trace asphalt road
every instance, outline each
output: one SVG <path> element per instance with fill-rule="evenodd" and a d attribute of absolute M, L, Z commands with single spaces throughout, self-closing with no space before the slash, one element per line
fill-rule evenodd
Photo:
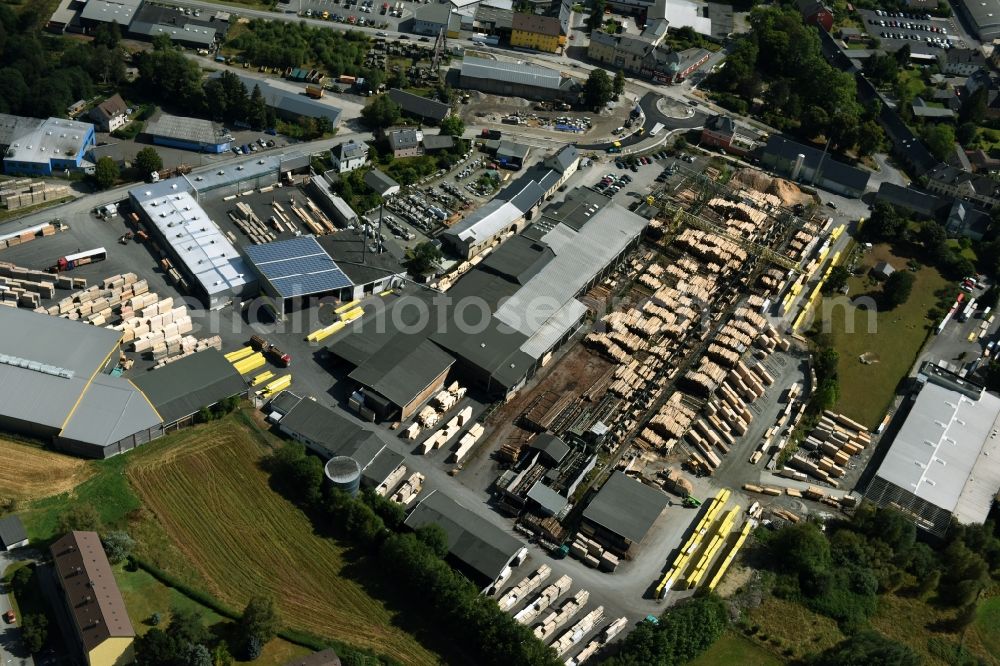
<path fill-rule="evenodd" d="M 34 666 L 35 662 L 33 658 L 21 644 L 20 629 L 18 624 L 8 624 L 0 618 L 0 666 Z M 31 559 L 31 551 L 22 548 L 12 552 L 0 551 L 0 576 L 2 576 L 6 569 L 17 562 L 27 559 Z M 0 586 L 0 617 L 13 607 L 8 595 L 10 591 Z"/>

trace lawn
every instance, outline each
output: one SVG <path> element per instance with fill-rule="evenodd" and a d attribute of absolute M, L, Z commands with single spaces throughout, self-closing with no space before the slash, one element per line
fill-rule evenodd
<path fill-rule="evenodd" d="M 17 502 L 36 499 L 66 493 L 93 476 L 96 470 L 85 460 L 46 450 L 39 444 L 21 442 L 0 437 L 0 447 L 3 451 L 4 464 L 0 466 L 0 502 L 7 501 Z"/>
<path fill-rule="evenodd" d="M 433 664 L 439 659 L 393 623 L 393 614 L 367 594 L 359 584 L 340 574 L 346 565 L 345 550 L 332 540 L 317 535 L 305 514 L 269 488 L 267 475 L 258 466 L 267 449 L 236 416 L 198 428 L 184 431 L 164 442 L 154 443 L 131 457 L 124 473 L 181 558 L 161 557 L 158 565 L 204 589 L 230 607 L 241 608 L 254 593 L 269 592 L 276 598 L 284 622 L 288 627 L 370 648 L 410 664 Z"/>
<path fill-rule="evenodd" d="M 748 620 L 759 629 L 749 640 L 759 645 L 767 645 L 767 649 L 780 653 L 785 647 L 791 647 L 794 651 L 792 657 L 800 658 L 810 653 L 820 652 L 840 642 L 845 637 L 832 619 L 816 613 L 795 602 L 768 596 L 762 605 L 750 611 Z"/>
<path fill-rule="evenodd" d="M 948 284 L 936 269 L 924 266 L 915 273 L 916 280 L 909 301 L 893 310 L 879 312 L 871 323 L 870 311 L 825 299 L 823 323 L 832 335 L 833 345 L 841 355 L 838 366 L 841 394 L 835 409 L 871 428 L 876 427 L 893 399 L 899 381 L 907 375 L 926 339 L 931 321 L 925 316 L 937 303 L 936 292 Z M 851 299 L 877 288 L 867 276 L 868 269 L 879 261 L 888 261 L 898 269 L 906 270 L 907 258 L 893 256 L 888 246 L 881 245 L 866 253 L 858 267 L 863 274 L 848 281 Z M 859 359 L 863 355 L 874 362 L 866 364 Z"/>
<path fill-rule="evenodd" d="M 746 638 L 734 632 L 727 632 L 699 657 L 689 662 L 687 666 L 779 666 L 785 662 L 766 649 Z"/>
<path fill-rule="evenodd" d="M 984 601 L 980 605 L 975 623 L 973 632 L 978 639 L 983 648 L 984 653 L 1000 657 L 1000 596 L 995 596 Z"/>
<path fill-rule="evenodd" d="M 920 69 L 907 69 L 899 72 L 898 85 L 902 97 L 906 99 L 912 99 L 917 96 L 923 95 L 927 87 L 922 78 L 922 74 Z"/>
<path fill-rule="evenodd" d="M 168 587 L 143 570 L 129 571 L 122 567 L 115 567 L 115 577 L 126 603 L 130 619 L 138 635 L 144 634 L 153 626 L 147 621 L 155 612 L 161 615 L 161 629 L 169 622 L 169 610 L 176 608 L 187 610 L 199 610 L 203 613 L 204 623 L 215 633 L 223 634 L 231 626 L 226 619 L 205 608 L 172 588 Z M 263 666 L 280 666 L 295 658 L 306 655 L 311 651 L 276 637 L 266 645 L 260 658 L 253 663 Z"/>

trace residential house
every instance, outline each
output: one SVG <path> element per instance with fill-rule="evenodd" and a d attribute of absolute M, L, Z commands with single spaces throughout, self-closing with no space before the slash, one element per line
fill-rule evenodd
<path fill-rule="evenodd" d="M 755 144 L 752 139 L 740 134 L 738 127 L 732 118 L 722 115 L 714 115 L 707 120 L 701 134 L 700 143 L 704 146 L 717 147 L 735 155 L 743 155 L 753 150 Z"/>
<path fill-rule="evenodd" d="M 911 106 L 912 112 L 914 117 L 934 122 L 938 122 L 946 120 L 953 120 L 956 114 L 949 108 L 943 108 L 929 105 L 923 98 L 917 96 L 914 100 Z"/>
<path fill-rule="evenodd" d="M 65 603 L 74 633 L 65 639 L 73 640 L 83 656 L 87 666 L 124 666 L 133 662 L 135 633 L 113 572 L 97 532 L 72 531 L 54 542 L 51 547 L 52 567 L 57 585 Z"/>
<path fill-rule="evenodd" d="M 974 241 L 981 241 L 993 222 L 989 212 L 976 208 L 967 202 L 961 201 L 954 201 L 945 221 L 945 228 L 950 236 L 967 237 Z"/>
<path fill-rule="evenodd" d="M 980 51 L 973 49 L 954 48 L 941 51 L 938 55 L 938 64 L 943 73 L 955 76 L 968 76 L 986 67 L 986 60 Z"/>
<path fill-rule="evenodd" d="M 831 9 L 818 0 L 798 0 L 798 7 L 805 23 L 818 26 L 829 32 L 832 30 L 834 19 L 832 9 Z"/>
<path fill-rule="evenodd" d="M 922 191 L 913 187 L 906 187 L 884 181 L 880 186 L 875 199 L 876 203 L 885 203 L 908 212 L 911 217 L 918 219 L 940 219 L 948 209 L 951 203 L 949 199 Z"/>
<path fill-rule="evenodd" d="M 102 102 L 92 109 L 90 113 L 90 117 L 94 122 L 98 130 L 104 132 L 113 132 L 122 127 L 128 122 L 128 113 L 129 107 L 119 94 L 116 94 Z"/>
<path fill-rule="evenodd" d="M 421 130 L 410 127 L 397 127 L 393 128 L 389 128 L 384 132 L 393 153 L 394 158 L 413 157 L 419 156 L 424 154 L 424 150 L 421 144 L 423 138 L 423 134 Z"/>
<path fill-rule="evenodd" d="M 340 144 L 331 149 L 331 159 L 334 170 L 340 173 L 349 172 L 361 167 L 367 162 L 368 146 L 362 142 L 355 142 L 352 140 Z"/>
<path fill-rule="evenodd" d="M 562 48 L 566 45 L 567 36 L 562 27 L 558 17 L 544 16 L 534 14 L 514 13 L 512 21 L 511 46 L 553 53 L 561 52 Z"/>
<path fill-rule="evenodd" d="M 990 177 L 983 175 L 978 175 L 966 170 L 942 163 L 927 172 L 927 189 L 932 192 L 953 197 L 974 203 L 990 209 L 1000 205 L 1000 185 Z"/>
<path fill-rule="evenodd" d="M 977 149 L 972 151 L 967 151 L 967 155 L 969 159 L 972 170 L 977 173 L 982 172 L 1000 171 L 1000 159 L 991 156 L 981 149 Z"/>

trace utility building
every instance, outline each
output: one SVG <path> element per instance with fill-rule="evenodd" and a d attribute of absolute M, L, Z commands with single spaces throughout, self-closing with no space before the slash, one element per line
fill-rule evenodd
<path fill-rule="evenodd" d="M 145 132 L 154 144 L 200 152 L 220 153 L 229 151 L 233 137 L 218 124 L 208 120 L 164 114 L 146 124 Z"/>
<path fill-rule="evenodd" d="M 639 545 L 668 504 L 668 498 L 663 492 L 628 477 L 616 470 L 584 511 L 581 531 L 594 538 L 619 555 L 626 555 Z"/>
<path fill-rule="evenodd" d="M 866 498 L 879 506 L 892 507 L 908 515 L 918 527 L 938 537 L 944 537 L 953 518 L 960 524 L 984 524 L 1000 489 L 1000 442 L 996 434 L 1000 424 L 1000 398 L 979 386 L 929 363 L 916 376 L 920 387 L 898 412 L 905 419 L 865 493 Z"/>

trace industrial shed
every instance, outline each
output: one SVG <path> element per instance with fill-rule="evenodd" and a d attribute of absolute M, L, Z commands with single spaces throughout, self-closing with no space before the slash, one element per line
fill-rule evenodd
<path fill-rule="evenodd" d="M 153 144 L 200 152 L 221 153 L 230 150 L 232 136 L 220 125 L 208 120 L 162 114 L 160 117 L 147 123 L 144 131 L 152 140 Z"/>
<path fill-rule="evenodd" d="M 794 181 L 825 189 L 844 196 L 858 198 L 865 193 L 870 176 L 870 172 L 840 162 L 822 150 L 792 141 L 781 136 L 771 136 L 761 154 L 761 164 L 777 173 Z"/>
<path fill-rule="evenodd" d="M 387 92 L 390 99 L 400 107 L 404 114 L 417 117 L 437 124 L 450 114 L 450 105 L 398 89 L 392 89 Z"/>
<path fill-rule="evenodd" d="M 0 551 L 8 551 L 28 545 L 29 538 L 21 520 L 15 515 L 8 515 L 0 519 Z"/>
<path fill-rule="evenodd" d="M 622 555 L 627 554 L 640 544 L 668 504 L 668 498 L 663 492 L 628 477 L 620 471 L 615 471 L 584 511 L 581 531 Z"/>
<path fill-rule="evenodd" d="M 407 270 L 391 252 L 373 252 L 367 249 L 367 240 L 359 229 L 344 229 L 333 234 L 329 234 L 318 238 L 319 244 L 338 265 L 353 283 L 352 299 L 360 299 L 367 295 L 378 294 L 402 284 L 407 274 Z"/>
<path fill-rule="evenodd" d="M 866 499 L 878 505 L 898 509 L 910 517 L 918 527 L 938 537 L 943 537 L 953 519 L 962 524 L 984 524 L 1000 488 L 1000 443 L 995 434 L 1000 425 L 1000 398 L 981 387 L 928 363 L 916 377 L 921 387 L 903 405 L 904 420 L 865 493 Z"/>
<path fill-rule="evenodd" d="M 294 89 L 285 88 L 286 83 L 249 77 L 237 73 L 236 75 L 250 93 L 255 86 L 260 88 L 265 102 L 269 107 L 273 108 L 279 117 L 293 121 L 300 117 L 325 118 L 329 120 L 334 128 L 338 126 L 342 110 L 327 99 L 314 99 L 305 95 L 305 87 Z M 212 76 L 217 78 L 222 74 Z"/>
<path fill-rule="evenodd" d="M 483 589 L 489 589 L 499 580 L 505 580 L 513 566 L 518 566 L 528 552 L 521 541 L 439 491 L 435 490 L 430 493 L 417 505 L 406 519 L 405 524 L 415 530 L 429 524 L 439 525 L 445 531 L 450 556 L 469 577 Z"/>
<path fill-rule="evenodd" d="M 209 349 L 182 358 L 161 368 L 141 374 L 134 379 L 135 385 L 140 389 L 162 418 L 164 431 L 193 423 L 195 417 L 202 408 L 208 408 L 228 398 L 246 396 L 248 389 L 246 383 L 220 351 Z"/>
<path fill-rule="evenodd" d="M 13 308 L 0 308 L 0 424 L 5 429 L 54 443 L 60 449 L 86 457 L 107 458 L 159 436 L 161 419 L 136 387 L 126 379 L 109 375 L 118 362 L 118 347 L 122 336 L 120 332 L 79 322 Z"/>
<path fill-rule="evenodd" d="M 262 292 L 271 299 L 271 303 L 278 317 L 307 306 L 312 300 L 326 296 L 334 297 L 342 301 L 350 300 L 353 293 L 353 283 L 320 245 L 313 235 L 300 237 L 263 244 L 246 246 L 244 251 L 253 270 L 259 277 Z"/>
<path fill-rule="evenodd" d="M 348 457 L 355 461 L 361 471 L 361 480 L 365 487 L 378 487 L 403 464 L 403 456 L 388 448 L 377 433 L 366 430 L 312 399 L 304 398 L 287 391 L 271 404 L 272 420 L 277 420 L 279 430 L 289 437 L 304 444 L 325 461 L 338 456 Z"/>
<path fill-rule="evenodd" d="M 460 64 L 459 87 L 502 96 L 514 96 L 543 101 L 562 100 L 569 101 L 574 100 L 579 95 L 580 87 L 572 78 L 562 76 L 558 71 L 536 65 L 489 59 L 466 55 Z"/>
<path fill-rule="evenodd" d="M 187 286 L 201 296 L 209 309 L 221 309 L 240 297 L 257 295 L 258 285 L 248 266 L 232 244 L 192 196 L 189 181 L 180 177 L 132 188 L 129 193 L 133 209 L 139 212 L 146 224 L 162 244 L 185 279 Z"/>

